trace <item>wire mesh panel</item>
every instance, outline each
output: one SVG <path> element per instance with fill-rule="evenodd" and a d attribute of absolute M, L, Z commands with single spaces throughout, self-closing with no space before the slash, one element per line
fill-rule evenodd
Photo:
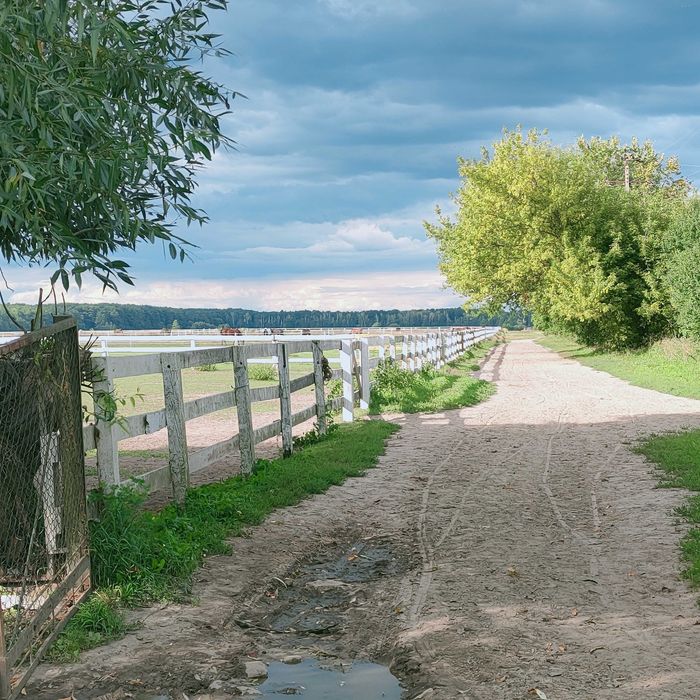
<path fill-rule="evenodd" d="M 89 587 L 89 569 L 82 432 L 81 379 L 77 328 L 74 319 L 64 319 L 43 330 L 29 334 L 0 348 L 0 700 L 16 697 L 46 649 L 63 627 Z"/>

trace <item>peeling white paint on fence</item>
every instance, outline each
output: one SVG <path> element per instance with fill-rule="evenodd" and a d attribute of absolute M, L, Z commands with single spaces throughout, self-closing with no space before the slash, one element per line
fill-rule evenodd
<path fill-rule="evenodd" d="M 125 484 L 120 475 L 118 444 L 121 440 L 151 433 L 166 428 L 168 432 L 168 464 L 139 477 L 151 490 L 171 487 L 175 500 L 182 501 L 191 475 L 219 461 L 236 449 L 240 451 L 242 473 L 251 473 L 255 460 L 255 445 L 277 435 L 282 435 L 285 455 L 292 452 L 292 428 L 316 416 L 319 432 L 326 432 L 326 412 L 340 410 L 343 422 L 353 421 L 357 399 L 363 409 L 368 407 L 371 389 L 371 372 L 383 358 L 389 357 L 411 371 L 417 371 L 428 362 L 439 368 L 463 354 L 469 347 L 496 334 L 498 326 L 454 330 L 444 330 L 402 335 L 386 334 L 360 338 L 353 336 L 281 336 L 272 341 L 260 342 L 262 337 L 219 336 L 229 342 L 219 347 L 189 348 L 166 347 L 150 354 L 121 354 L 124 348 L 114 349 L 115 354 L 93 358 L 95 369 L 103 379 L 95 385 L 95 392 L 113 392 L 115 379 L 152 374 L 162 374 L 165 408 L 131 416 L 119 422 L 98 412 L 95 425 L 86 425 L 83 430 L 85 450 L 96 449 L 99 481 L 104 485 Z M 235 408 L 239 432 L 231 438 L 192 452 L 187 447 L 186 422 L 227 408 Z M 230 363 L 234 390 L 185 401 L 182 394 L 182 370 L 203 365 Z M 277 386 L 250 389 L 248 365 L 260 362 L 275 363 L 279 369 Z M 253 430 L 252 403 L 270 400 L 280 400 L 281 419 Z M 326 396 L 322 364 L 325 351 L 336 351 L 340 356 L 327 361 L 339 363 L 340 368 L 332 371 L 333 378 L 342 379 L 342 395 L 329 400 Z M 315 404 L 292 414 L 292 394 L 314 385 Z M 295 361 L 314 365 L 311 373 L 289 380 L 289 364 Z M 301 353 L 312 353 L 308 358 L 293 357 Z M 184 336 L 169 336 L 180 343 Z M 149 342 L 153 336 L 142 336 Z"/>

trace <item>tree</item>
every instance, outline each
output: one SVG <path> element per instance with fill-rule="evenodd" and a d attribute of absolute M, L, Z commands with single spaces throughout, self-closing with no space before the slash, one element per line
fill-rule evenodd
<path fill-rule="evenodd" d="M 666 248 L 668 259 L 666 275 L 671 301 L 678 315 L 678 325 L 681 331 L 700 341 L 700 200 L 695 198 L 688 201 L 670 226 L 666 240 Z"/>
<path fill-rule="evenodd" d="M 94 275 L 107 287 L 133 283 L 129 267 L 119 256 L 124 250 L 134 250 L 139 243 L 163 241 L 172 258 L 186 258 L 188 243 L 173 231 L 178 223 L 206 222 L 206 214 L 190 205 L 198 169 L 221 147 L 233 144 L 222 132 L 221 121 L 236 93 L 207 78 L 190 64 L 206 56 L 227 54 L 217 43 L 218 35 L 206 32 L 209 11 L 226 9 L 226 0 L 23 0 L 6 0 L 0 8 L 0 66 L 3 74 L 0 101 L 0 256 L 10 263 L 53 266 L 52 285 L 59 281 L 66 290 L 72 277 L 79 287 L 85 272 Z"/>
<path fill-rule="evenodd" d="M 659 227 L 649 222 L 662 219 L 659 192 L 675 201 L 683 196 L 683 188 L 658 175 L 664 159 L 643 151 L 656 166 L 645 169 L 645 189 L 628 192 L 614 181 L 615 154 L 625 149 L 616 142 L 596 140 L 566 149 L 554 146 L 540 132 L 507 131 L 491 152 L 484 149 L 481 160 L 460 160 L 461 187 L 454 199 L 459 209 L 455 221 L 439 214 L 438 224 L 425 224 L 428 232 L 437 242 L 443 272 L 452 288 L 468 297 L 471 307 L 493 313 L 506 307 L 535 312 L 540 325 L 573 332 L 582 342 L 611 347 L 628 347 L 641 344 L 668 325 L 662 306 L 652 292 L 654 255 L 661 240 Z"/>

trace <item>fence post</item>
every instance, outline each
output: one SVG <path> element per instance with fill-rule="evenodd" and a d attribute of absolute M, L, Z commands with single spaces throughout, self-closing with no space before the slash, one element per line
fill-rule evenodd
<path fill-rule="evenodd" d="M 323 435 L 327 433 L 327 426 L 324 379 L 323 370 L 323 353 L 319 346 L 318 341 L 313 341 L 312 348 L 314 367 L 314 381 L 317 419 L 318 432 Z"/>
<path fill-rule="evenodd" d="M 360 358 L 361 382 L 360 408 L 368 410 L 370 398 L 370 379 L 369 356 L 369 340 L 366 338 L 362 338 L 360 342 Z"/>
<path fill-rule="evenodd" d="M 394 363 L 396 359 L 396 338 L 392 334 L 389 338 L 389 357 Z"/>
<path fill-rule="evenodd" d="M 184 403 L 181 371 L 177 354 L 173 353 L 161 354 L 161 368 L 163 379 L 163 385 L 169 456 L 169 469 L 174 501 L 178 503 L 184 503 L 186 492 L 189 485 L 189 475 L 188 452 L 186 433 L 186 424 L 184 412 Z"/>
<path fill-rule="evenodd" d="M 110 377 L 110 362 L 108 357 L 92 359 L 94 369 L 98 376 L 102 376 L 101 380 L 94 383 L 93 392 L 94 409 L 96 418 L 95 433 L 99 484 L 104 485 L 119 485 L 121 481 L 120 476 L 118 448 L 115 427 L 113 423 L 114 417 L 106 415 L 104 403 L 99 400 L 101 396 L 114 396 L 114 384 Z"/>
<path fill-rule="evenodd" d="M 386 350 L 385 346 L 386 344 L 386 338 L 384 335 L 380 336 L 379 335 L 380 340 L 379 351 L 379 357 L 380 361 L 384 361 L 385 360 Z"/>
<path fill-rule="evenodd" d="M 354 417 L 354 400 L 353 377 L 353 371 L 354 353 L 352 345 L 352 341 L 342 339 L 341 344 L 340 356 L 342 376 L 343 390 L 342 422 L 352 422 Z"/>
<path fill-rule="evenodd" d="M 280 399 L 281 432 L 282 436 L 283 456 L 287 457 L 291 456 L 293 449 L 293 439 L 290 383 L 288 355 L 288 346 L 281 342 L 278 346 L 278 367 Z"/>
<path fill-rule="evenodd" d="M 250 391 L 247 363 L 244 346 L 233 346 L 232 351 L 235 387 L 234 391 L 236 402 L 239 431 L 239 446 L 241 458 L 241 470 L 244 475 L 251 475 L 255 460 L 255 446 L 253 432 Z"/>

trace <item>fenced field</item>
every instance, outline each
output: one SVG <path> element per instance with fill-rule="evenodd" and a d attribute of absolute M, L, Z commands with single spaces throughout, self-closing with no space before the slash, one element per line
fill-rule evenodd
<path fill-rule="evenodd" d="M 130 483 L 136 478 L 152 491 L 170 490 L 176 500 L 181 500 L 192 477 L 221 463 L 233 464 L 240 455 L 240 471 L 249 474 L 257 457 L 256 446 L 277 437 L 285 454 L 292 452 L 294 431 L 307 431 L 315 423 L 320 433 L 325 431 L 328 413 L 340 411 L 342 421 L 351 421 L 357 401 L 361 408 L 368 408 L 372 369 L 387 357 L 414 371 L 427 362 L 439 367 L 460 355 L 470 346 L 497 333 L 497 327 L 400 335 L 317 337 L 288 336 L 263 343 L 260 338 L 215 338 L 225 346 L 190 349 L 181 345 L 192 340 L 175 335 L 169 351 L 144 354 L 120 353 L 117 345 L 106 357 L 93 357 L 96 372 L 102 379 L 95 385 L 96 394 L 121 397 L 127 402 L 119 409 L 122 417 L 119 421 L 95 404 L 96 421 L 84 427 L 85 450 L 94 450 L 94 480 L 107 485 Z M 225 469 L 216 474 L 228 475 Z"/>

